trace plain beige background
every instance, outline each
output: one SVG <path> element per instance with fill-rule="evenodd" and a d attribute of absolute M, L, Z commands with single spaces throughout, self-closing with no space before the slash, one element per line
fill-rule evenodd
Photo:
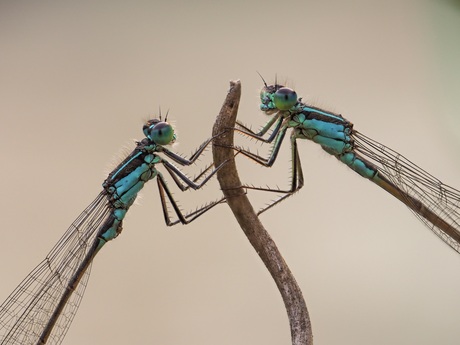
<path fill-rule="evenodd" d="M 161 106 L 178 128 L 179 144 L 173 149 L 187 155 L 207 137 L 225 96 L 229 79 L 242 79 L 243 91 L 239 119 L 258 127 L 267 120 L 258 109 L 258 94 L 262 85 L 257 70 L 269 81 L 284 80 L 309 102 L 342 113 L 362 132 L 398 151 L 449 185 L 459 187 L 460 111 L 460 6 L 458 1 L 355 1 L 220 1 L 78 1 L 0 1 L 0 125 L 1 189 L 0 299 L 6 298 L 16 285 L 45 256 L 75 218 L 99 192 L 106 174 L 118 159 L 121 147 L 132 148 L 134 139 L 142 139 L 141 124 Z M 262 217 L 301 286 L 308 305 L 316 344 L 457 344 L 460 336 L 460 256 L 435 237 L 405 206 L 337 162 L 309 141 L 299 143 L 307 185 L 301 192 Z M 138 205 L 129 211 L 122 235 L 103 249 L 94 262 L 89 287 L 63 344 L 290 344 L 290 333 L 284 307 L 275 285 L 224 204 L 187 227 L 167 228 L 163 221 L 155 183 L 149 183 Z M 266 179 L 282 186 L 288 182 L 289 160 L 286 144 L 275 168 L 265 169 L 239 158 L 240 176 L 250 183 Z M 193 208 L 199 196 L 203 200 L 220 196 L 215 183 L 200 193 L 175 193 L 186 209 Z M 264 202 L 263 196 L 250 194 L 256 202 Z M 210 151 L 201 163 L 209 162 Z"/>

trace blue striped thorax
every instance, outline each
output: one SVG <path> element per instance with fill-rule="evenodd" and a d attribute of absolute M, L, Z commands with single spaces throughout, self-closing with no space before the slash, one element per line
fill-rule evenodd
<path fill-rule="evenodd" d="M 154 166 L 161 161 L 160 157 L 155 154 L 160 151 L 162 145 L 166 145 L 174 142 L 176 138 L 174 131 L 171 125 L 158 119 L 147 120 L 143 127 L 143 132 L 146 137 L 141 141 L 137 142 L 137 146 L 132 153 L 121 162 L 109 175 L 102 185 L 110 196 L 110 200 L 115 208 L 128 209 L 132 204 L 137 196 L 138 192 L 142 189 L 145 183 L 157 176 L 157 171 Z"/>

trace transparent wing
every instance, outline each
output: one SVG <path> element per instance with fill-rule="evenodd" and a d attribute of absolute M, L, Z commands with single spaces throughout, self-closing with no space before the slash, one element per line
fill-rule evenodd
<path fill-rule="evenodd" d="M 460 191 L 445 184 L 416 165 L 400 154 L 378 142 L 366 136 L 359 132 L 354 131 L 352 135 L 355 141 L 355 150 L 364 156 L 378 168 L 379 172 L 400 189 L 407 194 L 411 198 L 406 198 L 405 203 L 414 203 L 414 199 L 420 201 L 424 206 L 417 212 L 408 205 L 417 217 L 425 223 L 434 233 L 455 250 L 460 253 L 460 246 L 459 242 L 460 238 Z M 427 214 L 430 212 L 441 219 L 436 225 L 427 220 Z"/>
<path fill-rule="evenodd" d="M 0 306 L 0 344 L 37 344 L 42 334 L 70 281 L 96 239 L 98 229 L 106 219 L 110 212 L 105 192 L 101 192 L 98 196 L 80 215 L 72 224 L 63 236 L 46 257 L 21 283 Z M 69 328 L 83 295 L 89 278 L 91 265 L 89 265 L 66 304 L 55 325 L 48 339 L 47 344 L 60 344 Z"/>

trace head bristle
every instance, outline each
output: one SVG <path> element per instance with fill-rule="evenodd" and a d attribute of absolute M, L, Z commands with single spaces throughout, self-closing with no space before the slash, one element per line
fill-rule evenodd
<path fill-rule="evenodd" d="M 266 82 L 262 76 L 258 71 L 256 71 L 261 78 L 266 88 L 268 86 Z"/>

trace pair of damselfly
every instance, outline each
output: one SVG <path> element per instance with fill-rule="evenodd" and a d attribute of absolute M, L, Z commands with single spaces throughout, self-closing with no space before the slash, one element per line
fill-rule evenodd
<path fill-rule="evenodd" d="M 87 283 L 92 262 L 99 250 L 121 232 L 124 217 L 146 182 L 156 178 L 166 225 L 191 222 L 224 201 L 224 197 L 186 214 L 181 211 L 166 182 L 167 177 L 171 178 L 180 190 L 199 189 L 218 171 L 224 167 L 225 163 L 218 167 L 206 166 L 202 173 L 191 179 L 176 166 L 185 167 L 196 162 L 214 138 L 206 140 L 187 160 L 166 147 L 177 139 L 172 126 L 160 118 L 147 121 L 143 126 L 144 137 L 136 146 L 133 152 L 109 174 L 103 185 L 103 190 L 72 224 L 48 255 L 18 286 L 0 307 L 0 344 L 57 344 L 61 343 L 76 313 Z M 297 145 L 297 139 L 308 139 L 320 145 L 323 149 L 363 177 L 378 185 L 404 203 L 439 237 L 458 252 L 460 251 L 460 192 L 444 184 L 401 155 L 355 130 L 352 124 L 340 115 L 305 104 L 293 90 L 276 84 L 267 86 L 266 82 L 261 92 L 261 110 L 272 117 L 260 132 L 254 132 L 240 122 L 234 130 L 271 145 L 272 149 L 269 157 L 262 157 L 246 149 L 234 147 L 235 151 L 264 166 L 271 167 L 275 162 L 281 145 L 289 132 L 292 160 L 291 185 L 286 189 L 246 186 L 246 188 L 280 193 L 281 197 L 260 211 L 265 211 L 301 189 L 304 183 L 300 154 Z M 170 215 L 169 204 L 176 217 Z"/>

